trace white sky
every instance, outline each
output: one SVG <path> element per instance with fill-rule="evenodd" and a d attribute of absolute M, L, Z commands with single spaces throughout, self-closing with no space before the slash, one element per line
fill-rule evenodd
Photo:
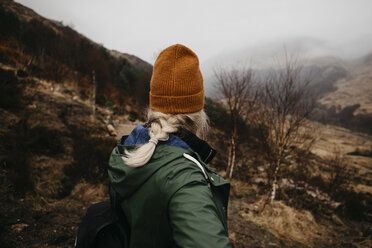
<path fill-rule="evenodd" d="M 108 48 L 135 55 L 151 63 L 155 61 L 155 55 L 161 50 L 175 43 L 181 43 L 191 48 L 199 57 L 201 63 L 219 55 L 231 51 L 243 50 L 253 46 L 279 41 L 285 43 L 285 40 L 300 37 L 308 37 L 328 46 L 335 53 L 339 52 L 341 56 L 359 56 L 372 50 L 372 0 L 366 0 L 219 0 L 80 0 L 15 0 L 20 3 L 31 8 L 41 15 L 73 26 L 79 32 Z"/>

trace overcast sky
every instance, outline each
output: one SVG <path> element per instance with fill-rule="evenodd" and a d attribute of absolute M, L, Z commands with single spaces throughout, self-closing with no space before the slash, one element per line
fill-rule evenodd
<path fill-rule="evenodd" d="M 44 17 L 60 21 L 71 26 L 94 41 L 102 44 L 108 48 L 135 55 L 151 63 L 155 61 L 155 55 L 164 48 L 175 43 L 180 43 L 189 47 L 197 53 L 201 62 L 206 61 L 221 54 L 242 50 L 265 44 L 279 43 L 284 45 L 291 40 L 308 39 L 326 48 L 333 54 L 348 57 L 359 56 L 372 50 L 372 0 L 366 0 L 219 0 L 79 0 L 15 0 L 20 3 L 31 8 Z"/>

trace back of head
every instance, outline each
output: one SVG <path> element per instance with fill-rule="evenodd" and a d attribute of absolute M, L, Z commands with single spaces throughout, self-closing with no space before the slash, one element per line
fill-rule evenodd
<path fill-rule="evenodd" d="M 123 157 L 124 162 L 129 166 L 136 167 L 144 165 L 150 160 L 152 155 L 159 140 L 167 140 L 170 133 L 175 133 L 180 128 L 184 128 L 194 133 L 201 138 L 205 137 L 208 127 L 208 119 L 203 110 L 204 104 L 204 95 L 203 78 L 199 66 L 199 60 L 195 53 L 188 48 L 180 44 L 176 44 L 167 48 L 160 53 L 153 67 L 153 72 L 150 84 L 150 109 L 148 115 L 148 120 L 150 123 L 149 133 L 150 139 L 148 143 L 141 146 L 132 152 L 126 151 L 126 156 Z"/>

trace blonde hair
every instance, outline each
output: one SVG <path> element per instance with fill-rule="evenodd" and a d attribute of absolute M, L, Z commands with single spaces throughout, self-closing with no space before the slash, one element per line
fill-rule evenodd
<path fill-rule="evenodd" d="M 147 116 L 148 121 L 150 122 L 149 133 L 150 139 L 148 143 L 142 145 L 133 151 L 125 150 L 125 154 L 122 158 L 127 165 L 133 167 L 137 167 L 145 165 L 151 158 L 155 150 L 156 146 L 158 140 L 163 141 L 168 140 L 169 134 L 177 132 L 180 128 L 184 128 L 190 131 L 200 138 L 205 139 L 207 134 L 209 130 L 209 121 L 207 116 L 203 110 L 196 112 L 192 113 L 180 114 L 170 114 L 149 110 Z"/>

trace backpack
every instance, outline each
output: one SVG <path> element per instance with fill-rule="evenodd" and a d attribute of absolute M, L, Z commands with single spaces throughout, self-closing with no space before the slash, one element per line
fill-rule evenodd
<path fill-rule="evenodd" d="M 129 247 L 130 227 L 122 209 L 120 206 L 121 198 L 115 190 L 109 185 L 110 197 L 110 202 L 102 202 L 91 205 L 88 209 L 79 227 L 75 242 L 75 248 L 127 248 Z"/>

